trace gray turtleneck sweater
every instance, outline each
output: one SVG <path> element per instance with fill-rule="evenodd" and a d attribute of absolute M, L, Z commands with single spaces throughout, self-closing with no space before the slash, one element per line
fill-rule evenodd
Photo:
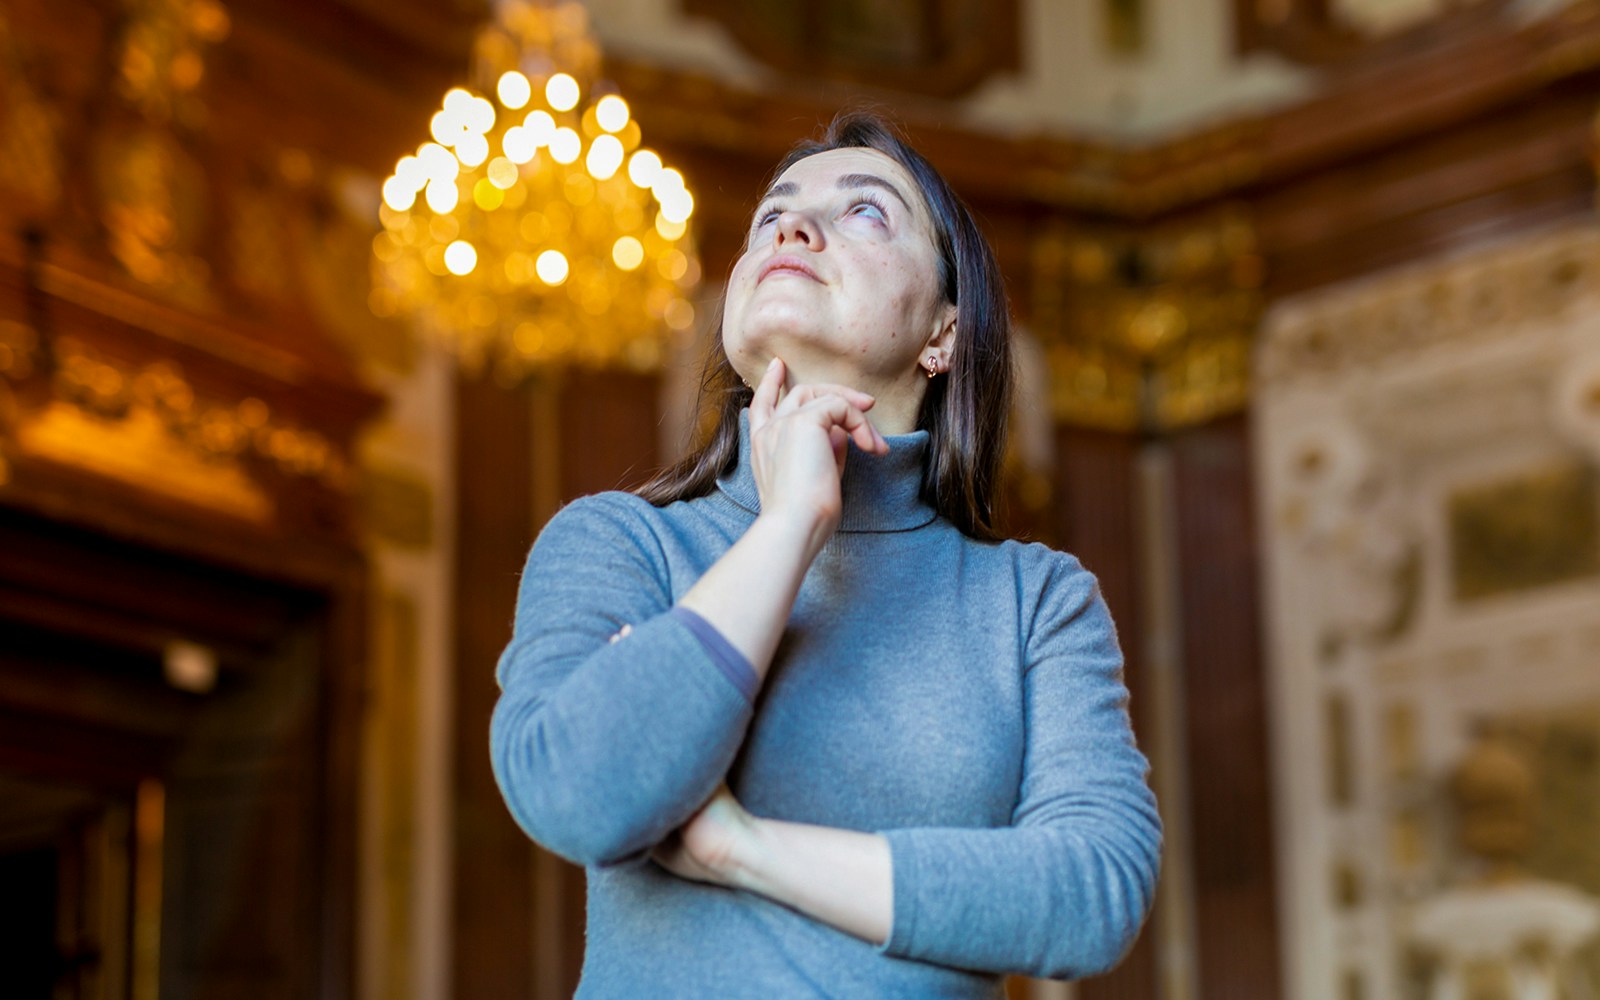
<path fill-rule="evenodd" d="M 889 437 L 889 456 L 850 452 L 844 475 L 842 524 L 807 573 L 763 689 L 752 700 L 726 655 L 672 607 L 749 526 L 759 510 L 745 434 L 738 466 L 711 495 L 658 508 L 628 493 L 606 493 L 577 500 L 551 519 L 531 551 L 522 581 L 513 637 L 498 666 L 502 691 L 490 732 L 494 769 L 514 817 L 543 846 L 588 868 L 587 946 L 580 998 L 1000 998 L 1003 973 L 1075 978 L 1111 968 L 1130 946 L 1149 909 L 1158 865 L 1160 824 L 1130 728 L 1115 633 L 1093 578 L 1071 557 L 1036 544 L 979 542 L 963 535 L 918 497 L 927 434 Z M 678 879 L 648 860 L 648 850 L 686 820 L 723 779 L 753 815 L 884 834 L 891 848 L 894 899 L 891 936 L 882 946 L 859 940 L 756 895 Z"/>

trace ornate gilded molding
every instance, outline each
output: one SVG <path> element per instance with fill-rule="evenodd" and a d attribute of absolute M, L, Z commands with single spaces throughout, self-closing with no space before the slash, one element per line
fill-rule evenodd
<path fill-rule="evenodd" d="M 254 522 L 270 522 L 277 513 L 276 492 L 262 472 L 348 495 L 354 488 L 354 472 L 342 449 L 325 435 L 273 414 L 267 402 L 253 396 L 231 401 L 198 389 L 175 363 L 164 361 L 130 365 L 67 335 L 43 343 L 29 326 L 10 320 L 0 326 L 0 444 L 9 444 L 18 458 L 36 459 L 72 467 Z"/>
<path fill-rule="evenodd" d="M 1052 404 L 1057 417 L 1067 422 L 1118 430 L 1162 430 L 1197 424 L 1243 408 L 1249 399 L 1249 355 L 1261 307 L 1261 265 L 1250 220 L 1239 210 L 1226 209 L 1204 217 L 1149 231 L 1095 234 L 1054 226 L 1035 239 L 1033 250 L 1033 323 L 1045 344 L 1052 375 Z"/>
<path fill-rule="evenodd" d="M 195 128 L 204 122 L 205 109 L 196 94 L 204 75 L 204 51 L 226 38 L 232 26 L 226 8 L 216 0 L 122 0 L 127 19 L 116 50 L 116 86 L 118 94 L 144 118 L 153 123 L 172 123 Z"/>
<path fill-rule="evenodd" d="M 22 59 L 4 11 L 0 9 L 0 188 L 22 203 L 25 212 L 44 214 L 58 202 L 62 188 L 61 138 L 60 115 L 40 94 L 25 72 Z"/>
<path fill-rule="evenodd" d="M 1586 226 L 1564 230 L 1501 249 L 1480 252 L 1441 264 L 1433 263 L 1283 304 L 1267 319 L 1256 364 L 1261 386 L 1274 388 L 1334 377 L 1431 350 L 1515 336 L 1521 325 L 1564 315 L 1600 291 L 1600 228 Z"/>

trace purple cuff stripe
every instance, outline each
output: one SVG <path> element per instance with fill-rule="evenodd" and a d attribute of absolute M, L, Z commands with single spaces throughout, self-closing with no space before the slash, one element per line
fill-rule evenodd
<path fill-rule="evenodd" d="M 699 641 L 713 662 L 724 675 L 750 702 L 754 702 L 760 681 L 749 661 L 712 625 L 696 613 L 680 606 L 675 606 L 667 613 L 682 623 Z"/>

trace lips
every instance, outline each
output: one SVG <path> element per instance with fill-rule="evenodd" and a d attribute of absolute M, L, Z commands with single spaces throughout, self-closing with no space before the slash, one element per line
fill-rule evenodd
<path fill-rule="evenodd" d="M 758 284 L 773 274 L 782 274 L 786 273 L 803 276 L 819 283 L 823 283 L 819 275 L 804 261 L 798 257 L 791 255 L 778 255 L 767 261 L 760 269 L 757 279 Z"/>

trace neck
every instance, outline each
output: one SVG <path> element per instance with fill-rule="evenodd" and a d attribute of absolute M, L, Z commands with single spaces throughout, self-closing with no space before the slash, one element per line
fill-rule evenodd
<path fill-rule="evenodd" d="M 873 395 L 876 402 L 866 415 L 870 423 L 884 436 L 908 434 L 916 429 L 918 416 L 926 388 L 924 378 L 916 368 L 906 375 L 891 377 L 856 370 L 834 357 L 812 358 L 801 352 L 781 353 L 787 369 L 786 389 L 802 384 L 827 384 L 840 385 Z M 759 370 L 763 371 L 771 356 L 761 358 Z"/>
<path fill-rule="evenodd" d="M 885 435 L 891 451 L 882 456 L 859 451 L 853 443 L 847 445 L 848 452 L 841 482 L 842 511 L 839 531 L 845 533 L 899 531 L 917 529 L 935 519 L 936 511 L 922 499 L 921 490 L 928 445 L 928 432 L 915 431 L 902 435 Z M 740 447 L 738 465 L 717 480 L 720 490 L 741 507 L 757 515 L 761 507 L 751 465 L 748 410 L 740 413 Z"/>

